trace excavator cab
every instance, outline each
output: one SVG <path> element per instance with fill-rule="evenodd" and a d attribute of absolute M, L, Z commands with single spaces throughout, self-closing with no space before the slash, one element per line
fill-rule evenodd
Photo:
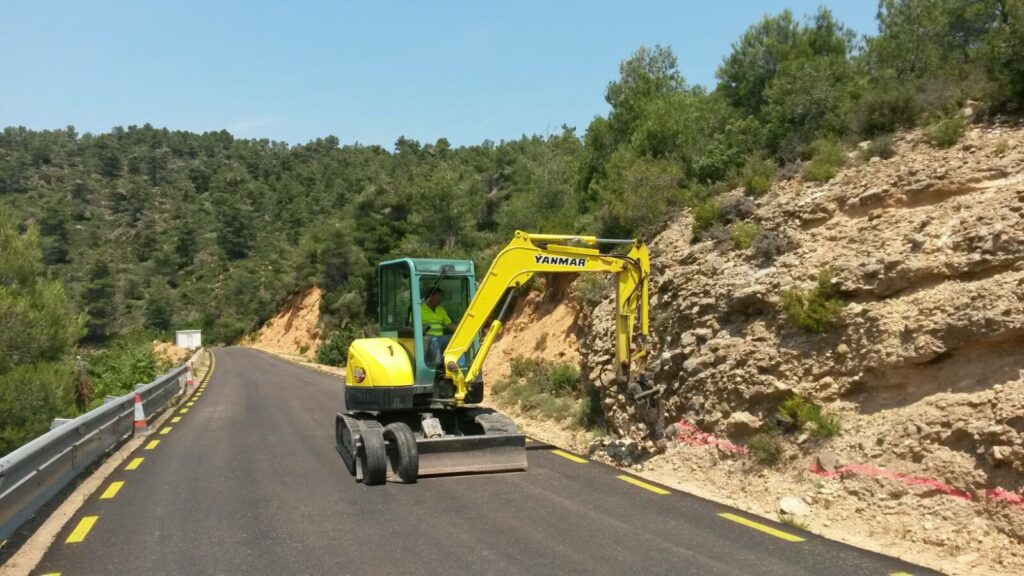
<path fill-rule="evenodd" d="M 473 262 L 465 260 L 419 259 L 407 258 L 380 263 L 378 269 L 380 337 L 396 340 L 405 351 L 413 368 L 415 384 L 427 385 L 434 383 L 448 337 L 435 338 L 427 334 L 428 329 L 421 314 L 428 294 L 438 288 L 443 295 L 441 304 L 454 324 L 458 324 L 464 316 L 477 287 Z M 471 349 L 460 361 L 464 369 L 471 362 L 479 346 L 478 338 Z"/>

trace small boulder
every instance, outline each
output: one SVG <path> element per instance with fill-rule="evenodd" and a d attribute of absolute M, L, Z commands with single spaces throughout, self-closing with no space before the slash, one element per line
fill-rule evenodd
<path fill-rule="evenodd" d="M 788 496 L 781 498 L 778 504 L 778 511 L 783 514 L 800 517 L 809 515 L 811 511 L 810 507 L 801 498 L 794 496 Z"/>
<path fill-rule="evenodd" d="M 836 472 L 840 464 L 838 456 L 830 451 L 825 451 L 817 454 L 817 464 L 820 469 L 827 472 L 832 473 Z"/>
<path fill-rule="evenodd" d="M 745 436 L 753 434 L 762 428 L 763 423 L 760 419 L 745 411 L 733 412 L 725 422 L 726 429 L 729 435 L 734 436 Z"/>

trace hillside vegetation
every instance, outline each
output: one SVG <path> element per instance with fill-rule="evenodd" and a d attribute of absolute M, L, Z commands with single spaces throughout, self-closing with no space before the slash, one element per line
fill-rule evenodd
<path fill-rule="evenodd" d="M 9 126 L 0 136 L 0 205 L 12 213 L 20 235 L 38 236 L 47 279 L 65 283 L 71 315 L 82 315 L 85 345 L 106 347 L 112 338 L 148 330 L 158 334 L 185 327 L 203 328 L 207 342 L 233 342 L 258 328 L 281 304 L 312 284 L 321 287 L 321 334 L 332 350 L 343 350 L 348 339 L 373 329 L 375 262 L 396 255 L 470 257 L 483 267 L 514 229 L 587 232 L 601 235 L 653 237 L 679 208 L 693 208 L 695 237 L 709 238 L 750 209 L 744 203 L 724 199 L 723 192 L 741 185 L 749 196 L 763 194 L 775 178 L 801 171 L 814 180 L 829 180 L 845 159 L 844 146 L 871 138 L 883 149 L 888 134 L 902 127 L 923 125 L 933 146 L 952 146 L 972 120 L 1020 112 L 1024 99 L 1024 3 L 1020 0 L 882 0 L 878 15 L 881 34 L 859 39 L 824 9 L 802 20 L 787 12 L 765 18 L 744 32 L 722 62 L 714 88 L 687 84 L 669 47 L 643 47 L 620 64 L 619 77 L 606 86 L 607 115 L 595 118 L 582 134 L 567 126 L 556 134 L 453 148 L 444 138 L 428 144 L 400 137 L 393 148 L 342 143 L 333 135 L 301 145 L 235 138 L 225 131 L 196 134 L 146 126 L 117 127 L 104 134 L 79 134 L 73 127 L 45 132 Z M 734 242 L 757 251 L 775 249 L 767 234 L 749 227 L 735 232 Z M 959 112 L 969 102 L 971 119 Z M 16 361 L 32 365 L 32 354 Z M 54 382 L 72 384 L 54 373 Z"/>

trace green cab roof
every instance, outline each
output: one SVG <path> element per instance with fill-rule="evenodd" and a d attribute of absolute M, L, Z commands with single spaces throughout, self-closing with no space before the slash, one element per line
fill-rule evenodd
<path fill-rule="evenodd" d="M 381 262 L 378 267 L 383 267 L 400 263 L 405 263 L 411 266 L 413 272 L 417 274 L 439 274 L 444 266 L 450 266 L 453 268 L 445 272 L 449 275 L 470 275 L 475 273 L 473 261 L 469 260 L 441 259 L 417 258 L 405 258 Z"/>

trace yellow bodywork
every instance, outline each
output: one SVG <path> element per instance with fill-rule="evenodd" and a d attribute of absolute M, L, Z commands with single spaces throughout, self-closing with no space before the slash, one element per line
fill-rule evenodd
<path fill-rule="evenodd" d="M 414 384 L 414 372 L 412 363 L 406 350 L 398 341 L 388 338 L 365 338 L 353 341 L 349 348 L 346 372 L 346 385 L 358 387 L 385 386 L 410 386 Z M 362 379 L 357 378 L 360 369 L 364 375 Z"/>

